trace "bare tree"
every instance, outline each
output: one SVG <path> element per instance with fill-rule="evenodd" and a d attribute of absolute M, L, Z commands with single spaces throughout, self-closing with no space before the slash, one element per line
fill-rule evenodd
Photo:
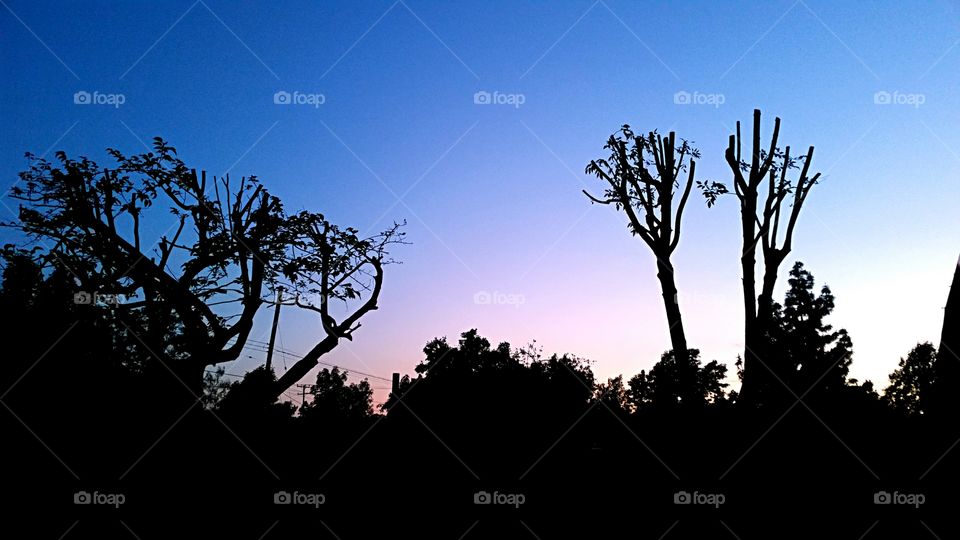
<path fill-rule="evenodd" d="M 645 136 L 637 136 L 628 125 L 624 126 L 610 137 L 603 149 L 611 151 L 609 157 L 590 161 L 584 172 L 597 176 L 608 184 L 602 197 L 596 197 L 584 190 L 585 195 L 595 204 L 613 205 L 627 215 L 631 234 L 639 236 L 656 257 L 658 273 L 673 350 L 680 360 L 686 361 L 688 353 L 671 256 L 679 244 L 682 215 L 695 180 L 695 158 L 699 158 L 699 151 L 682 138 L 678 147 L 675 132 L 663 137 L 654 131 Z M 680 178 L 686 172 L 682 192 L 674 214 L 674 200 L 681 185 Z M 708 205 L 717 197 L 708 195 Z M 705 188 L 699 181 L 698 186 Z"/>
<path fill-rule="evenodd" d="M 734 177 L 734 190 L 740 202 L 742 239 L 741 263 L 743 278 L 743 295 L 745 322 L 744 378 L 740 398 L 748 402 L 757 400 L 753 393 L 767 385 L 761 381 L 774 366 L 765 365 L 761 372 L 759 364 L 763 364 L 768 332 L 773 310 L 773 293 L 779 267 L 792 249 L 793 236 L 799 215 L 810 191 L 820 178 L 820 173 L 808 176 L 815 147 L 810 146 L 804 156 L 798 159 L 791 158 L 789 145 L 782 151 L 777 147 L 781 118 L 776 118 L 769 146 L 765 151 L 761 144 L 761 110 L 755 109 L 753 116 L 752 150 L 749 163 L 741 159 L 741 145 L 740 122 L 737 122 L 736 135 L 730 135 L 725 157 Z M 756 290 L 756 247 L 761 246 L 764 265 L 763 279 L 759 296 Z M 795 181 L 788 178 L 788 172 L 800 168 L 799 178 Z M 777 236 L 782 229 L 784 234 L 781 243 Z M 760 206 L 761 194 L 765 199 Z M 783 206 L 789 200 L 789 207 Z"/>

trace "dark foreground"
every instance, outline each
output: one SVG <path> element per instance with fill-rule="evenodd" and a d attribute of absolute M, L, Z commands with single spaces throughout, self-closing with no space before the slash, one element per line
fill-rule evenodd
<path fill-rule="evenodd" d="M 504 415 L 452 411 L 428 414 L 398 403 L 390 414 L 359 423 L 308 424 L 293 418 L 247 417 L 240 421 L 194 408 L 185 416 L 133 407 L 90 417 L 88 408 L 63 402 L 56 418 L 42 418 L 46 408 L 8 408 L 3 414 L 6 526 L 21 532 L 8 537 L 45 538 L 378 538 L 653 538 L 956 538 L 960 453 L 951 452 L 960 435 L 954 424 L 895 418 L 881 411 L 855 416 L 808 409 L 804 403 L 764 413 L 728 410 L 618 416 L 600 404 L 561 415 L 530 410 Z M 57 401 L 54 384 L 49 399 Z"/>

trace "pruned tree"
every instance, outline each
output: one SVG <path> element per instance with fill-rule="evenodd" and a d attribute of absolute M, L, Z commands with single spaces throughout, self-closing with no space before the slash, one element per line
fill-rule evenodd
<path fill-rule="evenodd" d="M 285 289 L 295 294 L 290 304 L 317 313 L 325 336 L 304 356 L 279 377 L 276 392 L 277 396 L 302 378 L 319 363 L 320 358 L 334 349 L 342 338 L 352 341 L 354 332 L 361 326 L 360 319 L 369 312 L 377 310 L 384 277 L 384 265 L 397 262 L 389 257 L 390 246 L 404 243 L 403 223 L 395 223 L 387 229 L 370 237 L 360 237 L 357 229 L 339 227 L 324 219 L 322 215 L 302 212 L 291 218 L 289 224 L 294 232 L 290 237 L 289 253 L 280 269 Z M 350 302 L 362 302 L 357 307 L 350 309 Z M 344 314 L 338 321 L 337 308 Z"/>
<path fill-rule="evenodd" d="M 53 246 L 39 254 L 45 261 L 63 263 L 77 279 L 79 289 L 89 294 L 110 294 L 127 299 L 112 306 L 120 330 L 127 328 L 141 342 L 142 364 L 148 367 L 167 367 L 196 393 L 202 387 L 204 367 L 236 359 L 249 335 L 265 283 L 271 278 L 272 267 L 266 264 L 283 253 L 283 212 L 279 200 L 269 194 L 254 176 L 231 186 L 230 178 L 211 178 L 186 167 L 170 146 L 156 138 L 153 152 L 130 157 L 109 149 L 118 166 L 108 170 L 85 158 L 71 160 L 62 152 L 56 153 L 59 167 L 27 153 L 31 168 L 20 174 L 21 183 L 12 188 L 11 197 L 21 202 L 18 221 L 7 224 L 21 230 L 34 242 L 54 242 Z M 162 204 L 173 217 L 173 225 L 156 244 L 143 240 L 147 211 Z M 225 314 L 227 304 L 239 306 L 233 313 Z"/>
<path fill-rule="evenodd" d="M 611 152 L 606 159 L 591 160 L 584 172 L 597 176 L 608 184 L 602 197 L 595 197 L 584 189 L 584 194 L 594 203 L 613 206 L 627 215 L 630 233 L 641 238 L 656 257 L 659 280 L 673 349 L 685 362 L 688 349 L 678 300 L 674 268 L 670 258 L 680 242 L 681 222 L 684 210 L 695 181 L 696 158 L 700 156 L 699 151 L 685 140 L 678 141 L 674 131 L 665 137 L 653 131 L 644 136 L 635 134 L 628 124 L 609 137 L 604 149 Z M 710 196 L 708 186 L 697 182 L 711 204 L 717 195 Z M 679 201 L 674 209 L 675 198 L 679 193 Z"/>
<path fill-rule="evenodd" d="M 251 332 L 255 314 L 281 280 L 303 284 L 315 273 L 330 276 L 358 275 L 350 264 L 374 265 L 376 281 L 363 308 L 340 324 L 331 324 L 338 338 L 351 334 L 361 316 L 376 307 L 387 241 L 376 246 L 358 238 L 354 230 L 341 231 L 316 214 L 304 212 L 291 217 L 284 212 L 281 202 L 253 176 L 234 182 L 228 177 L 210 177 L 187 167 L 161 138 L 155 138 L 153 152 L 128 157 L 113 149 L 107 150 L 117 163 L 113 169 L 102 168 L 90 159 L 71 160 L 62 152 L 56 153 L 57 165 L 27 153 L 30 164 L 10 193 L 20 204 L 18 220 L 3 224 L 27 234 L 27 246 L 41 247 L 30 252 L 44 264 L 61 264 L 70 271 L 80 292 L 115 295 L 109 309 L 117 334 L 131 333 L 136 367 L 166 375 L 172 374 L 196 396 L 202 395 L 205 368 L 238 358 Z M 166 224 L 158 219 L 165 209 L 173 218 L 172 226 L 155 243 L 148 240 L 144 232 Z M 326 298 L 358 298 L 366 291 L 327 284 Z M 397 224 L 383 234 L 389 239 L 401 238 Z M 323 239 L 314 235 L 317 226 L 337 239 Z M 319 261 L 336 261 L 337 268 L 317 266 Z M 292 385 L 291 377 L 281 378 L 281 384 Z"/>
<path fill-rule="evenodd" d="M 773 133 L 768 147 L 764 149 L 761 142 L 761 110 L 755 109 L 753 116 L 752 149 L 748 162 L 742 158 L 742 146 L 740 122 L 736 125 L 736 134 L 730 136 L 724 156 L 734 176 L 734 191 L 740 202 L 742 242 L 741 258 L 745 323 L 744 379 L 740 397 L 745 402 L 759 403 L 760 399 L 754 392 L 761 393 L 772 385 L 768 379 L 770 372 L 758 365 L 771 360 L 764 359 L 773 309 L 773 293 L 780 266 L 792 249 L 793 236 L 801 210 L 812 188 L 819 181 L 820 173 L 809 176 L 814 147 L 810 146 L 805 155 L 799 158 L 792 158 L 789 145 L 782 152 L 778 146 L 780 118 L 775 119 Z M 764 272 L 759 295 L 756 283 L 756 246 L 761 245 Z M 799 177 L 795 180 L 789 178 L 789 171 L 799 169 Z"/>

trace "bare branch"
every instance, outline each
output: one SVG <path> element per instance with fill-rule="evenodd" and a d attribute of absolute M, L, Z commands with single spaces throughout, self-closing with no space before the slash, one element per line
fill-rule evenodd
<path fill-rule="evenodd" d="M 690 162 L 688 177 L 684 191 L 678 206 L 675 221 L 674 232 L 674 236 L 670 246 L 670 252 L 672 253 L 678 245 L 680 237 L 682 215 L 694 182 L 696 162 L 692 159 Z"/>

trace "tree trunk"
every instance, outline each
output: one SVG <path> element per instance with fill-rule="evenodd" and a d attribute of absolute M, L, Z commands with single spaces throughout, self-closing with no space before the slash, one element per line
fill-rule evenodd
<path fill-rule="evenodd" d="M 757 371 L 759 368 L 757 358 L 761 342 L 758 338 L 760 334 L 757 323 L 756 287 L 755 283 L 756 265 L 756 240 L 755 217 L 757 198 L 755 193 L 748 193 L 741 207 L 742 252 L 741 259 L 743 291 L 744 319 L 744 336 L 743 379 L 739 395 L 739 399 L 744 403 L 756 402 L 756 387 L 762 384 L 758 379 Z"/>
<path fill-rule="evenodd" d="M 789 373 L 785 372 L 783 361 L 777 354 L 772 345 L 770 334 L 774 326 L 773 311 L 773 292 L 777 279 L 777 272 L 786 256 L 779 253 L 765 254 L 763 283 L 757 304 L 757 313 L 754 329 L 754 340 L 751 346 L 757 364 L 763 363 L 763 374 L 760 378 L 760 392 L 763 396 L 763 401 L 768 404 L 788 402 L 791 394 L 784 385 Z"/>
<path fill-rule="evenodd" d="M 765 257 L 765 266 L 763 278 L 763 283 L 757 304 L 757 313 L 756 317 L 759 322 L 761 327 L 768 328 L 769 323 L 772 319 L 773 313 L 773 291 L 777 278 L 777 271 L 783 259 L 773 255 L 768 256 L 770 257 Z"/>
<path fill-rule="evenodd" d="M 318 365 L 319 358 L 331 351 L 338 345 L 339 338 L 333 335 L 328 335 L 309 352 L 286 371 L 279 379 L 274 389 L 274 397 L 277 398 L 286 390 L 291 387 L 304 377 L 313 368 Z"/>
<path fill-rule="evenodd" d="M 668 322 L 672 348 L 679 364 L 685 366 L 688 355 L 688 350 L 682 320 L 681 312 L 679 307 L 673 267 L 668 258 L 661 256 L 657 256 L 658 276 L 660 283 Z"/>

